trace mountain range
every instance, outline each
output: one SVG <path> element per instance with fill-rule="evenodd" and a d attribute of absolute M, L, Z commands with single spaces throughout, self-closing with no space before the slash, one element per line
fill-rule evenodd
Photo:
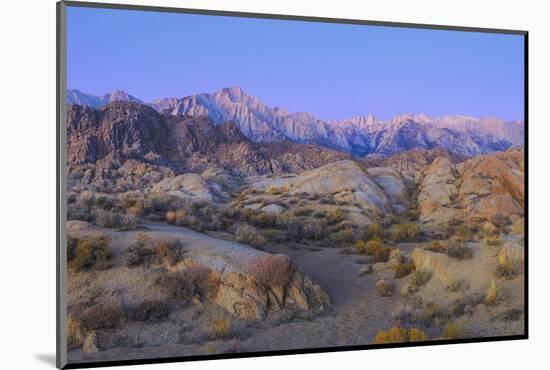
<path fill-rule="evenodd" d="M 232 121 L 243 135 L 251 141 L 258 143 L 267 143 L 289 141 L 294 143 L 315 144 L 328 148 L 346 152 L 352 155 L 361 157 L 370 155 L 387 157 L 400 152 L 412 149 L 424 149 L 443 148 L 458 155 L 472 156 L 506 150 L 512 146 L 524 146 L 524 121 L 506 121 L 499 118 L 489 117 L 479 119 L 460 115 L 451 115 L 435 118 L 422 114 L 406 114 L 398 115 L 388 120 L 380 120 L 372 115 L 354 117 L 342 120 L 322 120 L 309 113 L 301 112 L 292 113 L 280 107 L 269 107 L 257 98 L 247 94 L 240 87 L 229 87 L 210 93 L 197 94 L 181 98 L 164 98 L 147 103 L 121 90 L 100 96 L 90 95 L 77 90 L 69 90 L 67 96 L 67 104 L 99 108 L 113 102 L 127 101 L 150 106 L 162 115 L 193 117 L 206 116 L 216 127 Z"/>

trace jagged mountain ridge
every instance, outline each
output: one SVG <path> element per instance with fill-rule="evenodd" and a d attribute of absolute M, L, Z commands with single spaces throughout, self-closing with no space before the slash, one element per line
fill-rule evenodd
<path fill-rule="evenodd" d="M 403 114 L 386 121 L 380 121 L 372 115 L 365 117 L 360 116 L 340 121 L 324 121 L 308 113 L 303 112 L 291 113 L 281 108 L 267 106 L 258 99 L 247 94 L 239 87 L 223 88 L 211 94 L 198 94 L 182 98 L 169 98 L 157 100 L 149 104 L 159 112 L 173 115 L 208 116 L 217 126 L 229 121 L 234 122 L 245 136 L 255 142 L 270 142 L 288 140 L 298 143 L 318 144 L 333 149 L 342 150 L 356 156 L 377 155 L 388 156 L 411 149 L 431 149 L 440 147 L 460 155 L 471 156 L 505 150 L 513 146 L 523 146 L 524 134 L 524 125 L 522 121 L 513 121 L 507 122 L 497 118 L 484 118 L 478 119 L 466 116 L 448 116 L 432 118 L 422 114 Z M 71 104 L 94 106 L 95 100 L 87 98 Z"/>
<path fill-rule="evenodd" d="M 68 109 L 67 132 L 67 149 L 69 166 L 81 166 L 87 164 L 94 164 L 104 168 L 112 168 L 131 160 L 169 168 L 177 173 L 190 172 L 200 172 L 212 167 L 224 168 L 236 176 L 244 176 L 273 173 L 299 172 L 338 160 L 351 158 L 347 154 L 315 145 L 298 144 L 290 142 L 256 143 L 249 140 L 232 121 L 216 125 L 207 116 L 172 115 L 159 113 L 150 106 L 133 102 L 118 102 L 111 103 L 98 109 L 72 104 Z"/>
<path fill-rule="evenodd" d="M 128 101 L 132 102 L 143 103 L 141 100 L 131 95 L 124 91 L 120 90 L 116 90 L 112 92 L 99 96 L 89 94 L 82 92 L 79 90 L 74 89 L 67 91 L 67 103 L 71 105 L 78 105 L 87 106 L 95 108 L 99 108 L 112 102 L 121 101 Z"/>

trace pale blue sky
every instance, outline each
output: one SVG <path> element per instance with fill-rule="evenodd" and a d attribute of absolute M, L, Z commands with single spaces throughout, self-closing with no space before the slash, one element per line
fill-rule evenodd
<path fill-rule="evenodd" d="M 292 111 L 307 111 L 323 119 L 338 119 L 371 113 L 384 119 L 400 113 L 425 113 L 430 115 L 463 114 L 477 117 L 496 116 L 506 119 L 523 119 L 524 81 L 523 36 L 467 32 L 242 18 L 105 9 L 68 7 L 68 87 L 99 95 L 119 88 L 147 102 L 162 97 L 182 97 L 196 93 L 209 92 L 228 86 L 238 86 L 271 106 L 280 106 Z"/>

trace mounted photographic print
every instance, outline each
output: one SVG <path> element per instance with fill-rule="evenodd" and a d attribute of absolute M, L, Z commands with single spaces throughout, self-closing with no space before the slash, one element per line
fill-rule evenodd
<path fill-rule="evenodd" d="M 58 368 L 68 368 L 442 344 L 527 338 L 527 142 L 527 32 L 367 21 L 74 2 L 60 2 L 58 12 Z"/>

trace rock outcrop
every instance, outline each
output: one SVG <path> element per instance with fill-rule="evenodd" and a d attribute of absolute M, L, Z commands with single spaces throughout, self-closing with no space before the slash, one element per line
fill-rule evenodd
<path fill-rule="evenodd" d="M 228 242 L 220 241 L 205 248 L 195 248 L 191 247 L 188 253 L 187 263 L 193 265 L 198 264 L 208 267 L 211 271 L 212 281 L 216 281 L 212 298 L 214 302 L 229 312 L 242 319 L 249 320 L 261 320 L 271 311 L 279 311 L 285 309 L 303 311 L 317 314 L 326 311 L 330 305 L 329 297 L 321 288 L 295 269 L 289 257 L 285 255 L 271 255 L 246 246 Z M 258 267 L 257 262 L 263 263 Z"/>
<path fill-rule="evenodd" d="M 391 203 L 386 194 L 383 190 L 360 164 L 354 161 L 346 160 L 329 164 L 310 171 L 305 171 L 292 182 L 292 192 L 296 194 L 302 193 L 315 194 L 326 194 L 333 195 L 335 198 L 359 204 L 363 209 L 372 211 L 378 214 L 382 214 L 388 212 L 392 212 Z"/>

